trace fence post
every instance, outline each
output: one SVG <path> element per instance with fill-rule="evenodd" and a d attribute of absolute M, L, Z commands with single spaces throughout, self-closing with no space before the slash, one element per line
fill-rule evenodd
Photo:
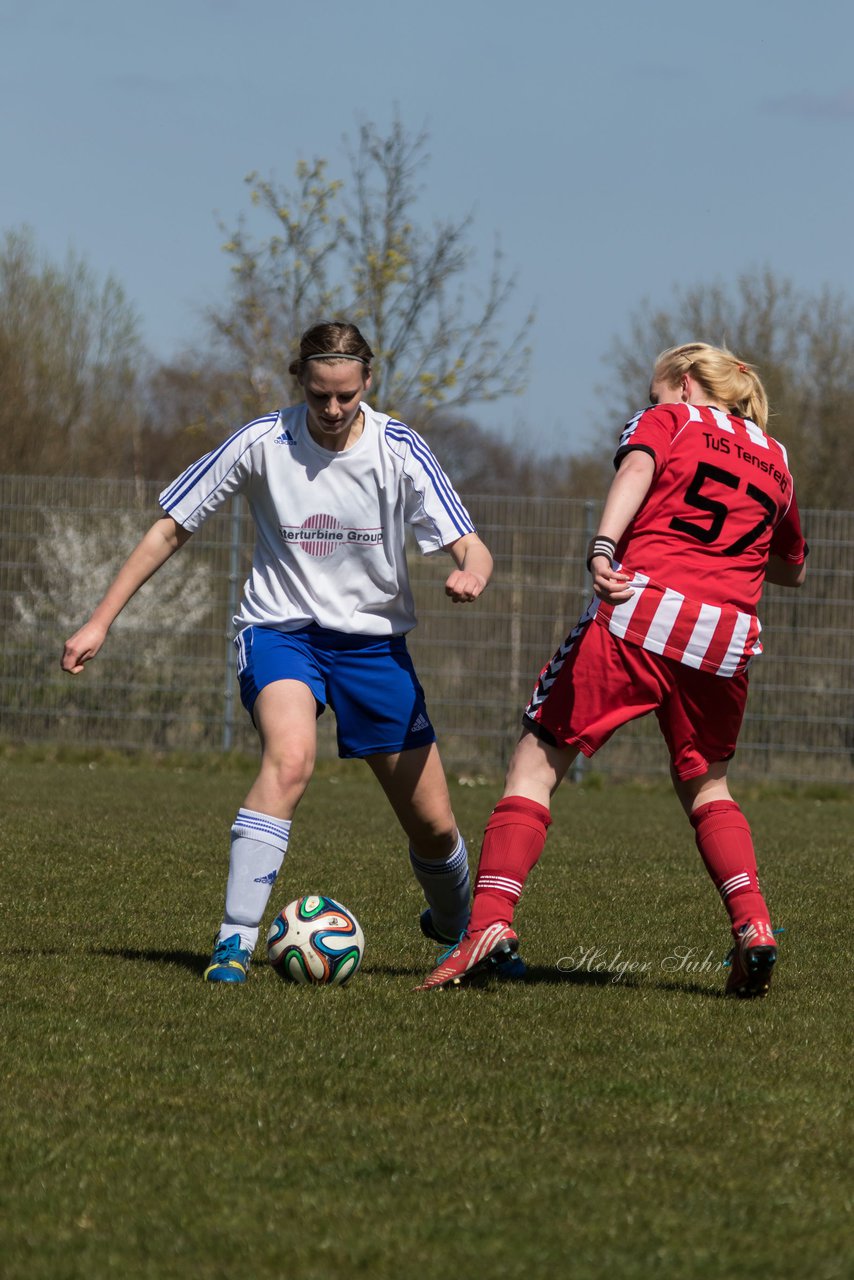
<path fill-rule="evenodd" d="M 232 628 L 232 619 L 237 610 L 239 599 L 240 561 L 240 539 L 243 510 L 243 495 L 237 494 L 232 498 L 231 509 L 227 603 L 227 618 L 224 693 L 224 707 L 222 737 L 222 752 L 228 752 L 233 748 L 236 699 L 236 680 L 234 668 L 234 654 Z"/>
<path fill-rule="evenodd" d="M 522 615 L 524 606 L 523 595 L 524 582 L 522 568 L 522 558 L 520 548 L 520 537 L 518 529 L 514 529 L 512 534 L 511 549 L 511 606 L 510 610 L 511 686 L 515 693 L 521 678 Z"/>
<path fill-rule="evenodd" d="M 586 555 L 586 548 L 595 532 L 593 516 L 594 517 L 595 503 L 591 500 L 586 500 L 584 506 L 584 538 L 582 556 Z M 581 782 L 587 767 L 586 757 L 579 751 L 571 769 L 571 781 L 576 784 Z M 586 563 L 583 567 L 583 581 L 580 593 L 583 600 L 590 587 L 587 578 Z"/>

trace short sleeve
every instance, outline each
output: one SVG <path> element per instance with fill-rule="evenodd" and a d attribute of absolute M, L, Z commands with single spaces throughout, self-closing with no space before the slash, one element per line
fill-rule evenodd
<path fill-rule="evenodd" d="M 472 519 L 453 486 L 424 439 L 405 424 L 390 420 L 385 429 L 386 440 L 401 460 L 404 491 L 404 516 L 406 524 L 412 529 L 420 550 L 424 554 L 441 549 L 475 530 Z"/>
<path fill-rule="evenodd" d="M 649 454 L 656 462 L 656 473 L 660 472 L 666 463 L 675 433 L 681 426 L 678 411 L 682 406 L 661 405 L 648 408 L 637 413 L 624 427 L 613 462 L 617 467 L 623 457 L 632 450 L 640 450 Z"/>
<path fill-rule="evenodd" d="M 194 532 L 234 494 L 242 490 L 252 472 L 255 446 L 276 428 L 280 416 L 276 413 L 254 421 L 241 428 L 219 446 L 191 465 L 170 485 L 161 492 L 159 500 L 161 507 L 188 531 Z"/>
<path fill-rule="evenodd" d="M 773 532 L 769 549 L 770 553 L 791 564 L 796 565 L 803 563 L 808 553 L 808 548 L 802 531 L 797 501 L 793 491 L 789 506 Z"/>

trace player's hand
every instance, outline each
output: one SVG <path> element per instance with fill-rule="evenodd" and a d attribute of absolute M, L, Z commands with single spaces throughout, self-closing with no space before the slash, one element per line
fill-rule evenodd
<path fill-rule="evenodd" d="M 84 670 L 84 664 L 94 658 L 102 646 L 106 637 L 106 628 L 90 621 L 78 630 L 65 644 L 61 661 L 61 669 L 70 674 L 79 674 Z"/>
<path fill-rule="evenodd" d="M 445 585 L 445 593 L 454 603 L 463 603 L 473 601 L 482 593 L 486 586 L 486 580 L 482 575 L 462 569 L 455 569 L 449 576 Z"/>
<path fill-rule="evenodd" d="M 618 604 L 623 603 L 636 593 L 630 585 L 633 578 L 632 574 L 614 570 L 605 556 L 597 556 L 592 559 L 591 566 L 594 594 L 605 603 Z"/>

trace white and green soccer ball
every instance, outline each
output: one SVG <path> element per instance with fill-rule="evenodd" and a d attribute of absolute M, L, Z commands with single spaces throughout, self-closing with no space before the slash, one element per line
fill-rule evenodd
<path fill-rule="evenodd" d="M 329 897 L 318 895 L 308 895 L 290 903 L 277 915 L 268 932 L 267 947 L 269 960 L 278 975 L 285 981 L 301 984 L 341 986 L 359 969 L 365 949 L 364 935 L 357 919 L 349 910 Z"/>

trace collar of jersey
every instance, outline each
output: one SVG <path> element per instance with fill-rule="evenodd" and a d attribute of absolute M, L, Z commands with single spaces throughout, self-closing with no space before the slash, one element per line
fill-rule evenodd
<path fill-rule="evenodd" d="M 360 408 L 364 417 L 364 422 L 362 434 L 354 444 L 342 450 L 334 450 L 328 449 L 318 443 L 311 434 L 308 423 L 308 414 L 307 405 L 303 405 L 302 425 L 307 446 L 318 455 L 327 459 L 339 456 L 353 456 L 359 449 L 368 431 L 369 419 L 371 415 L 370 407 L 364 402 L 360 402 Z"/>

